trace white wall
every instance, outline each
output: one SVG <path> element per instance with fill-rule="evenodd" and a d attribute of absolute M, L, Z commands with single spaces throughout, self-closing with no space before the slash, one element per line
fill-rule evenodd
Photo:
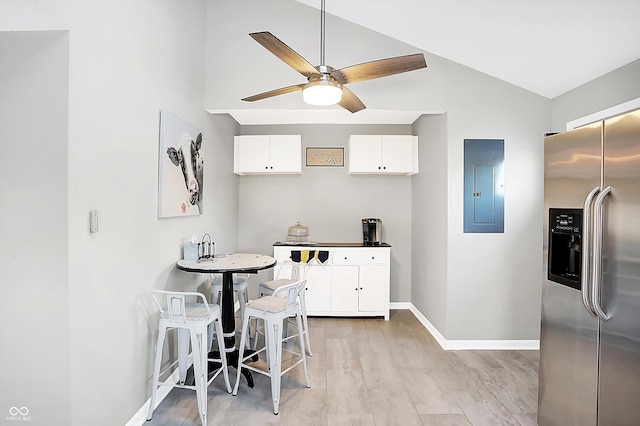
<path fill-rule="evenodd" d="M 180 247 L 185 238 L 210 231 L 220 251 L 236 250 L 238 180 L 232 173 L 232 137 L 237 131 L 237 124 L 228 117 L 212 117 L 204 111 L 206 1 L 161 1 L 141 0 L 136 1 L 51 1 L 33 2 L 47 15 L 69 28 L 69 90 L 68 187 L 69 297 L 72 424 L 124 424 L 144 403 L 150 395 L 151 361 L 157 327 L 156 310 L 150 299 L 150 290 L 154 288 L 194 289 L 203 278 L 177 271 L 174 265 L 181 255 Z M 200 217 L 157 219 L 159 112 L 163 107 L 167 109 L 204 132 L 205 177 L 204 214 Z M 94 235 L 89 234 L 87 217 L 89 209 L 97 209 L 100 216 L 100 232 Z"/>
<path fill-rule="evenodd" d="M 0 213 L 0 299 L 2 303 L 0 326 L 0 411 L 2 420 L 11 418 L 10 407 L 27 408 L 31 424 L 71 424 L 70 378 L 68 260 L 67 98 L 69 67 L 68 33 L 63 31 L 50 32 L 0 32 Z"/>

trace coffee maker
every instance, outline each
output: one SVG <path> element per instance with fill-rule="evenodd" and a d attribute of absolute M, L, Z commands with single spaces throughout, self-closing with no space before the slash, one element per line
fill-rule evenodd
<path fill-rule="evenodd" d="M 363 236 L 363 245 L 368 246 L 374 246 L 381 245 L 382 240 L 381 236 L 382 226 L 382 220 L 377 218 L 362 218 Z"/>

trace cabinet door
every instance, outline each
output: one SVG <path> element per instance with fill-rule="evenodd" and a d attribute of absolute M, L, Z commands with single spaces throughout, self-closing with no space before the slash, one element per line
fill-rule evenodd
<path fill-rule="evenodd" d="M 381 171 L 382 145 L 382 137 L 379 135 L 351 135 L 349 141 L 349 173 L 377 173 Z"/>
<path fill-rule="evenodd" d="M 316 312 L 329 312 L 331 308 L 331 267 L 324 265 L 314 265 L 309 268 L 307 276 L 307 282 L 305 299 L 308 313 L 310 315 Z"/>
<path fill-rule="evenodd" d="M 382 137 L 382 171 L 386 173 L 413 173 L 414 165 L 414 136 L 410 135 L 386 135 Z"/>
<path fill-rule="evenodd" d="M 302 160 L 301 139 L 300 135 L 270 135 L 269 151 L 270 167 L 269 171 L 276 173 L 301 173 L 302 169 Z"/>
<path fill-rule="evenodd" d="M 269 136 L 265 135 L 244 135 L 236 137 L 235 144 L 236 167 L 234 172 L 238 174 L 251 173 L 264 173 L 269 171 Z"/>
<path fill-rule="evenodd" d="M 378 312 L 387 310 L 389 297 L 389 275 L 385 266 L 360 266 L 359 289 L 359 303 L 358 307 L 360 312 Z"/>
<path fill-rule="evenodd" d="M 358 266 L 332 266 L 331 289 L 331 311 L 336 313 L 345 312 L 358 312 Z"/>

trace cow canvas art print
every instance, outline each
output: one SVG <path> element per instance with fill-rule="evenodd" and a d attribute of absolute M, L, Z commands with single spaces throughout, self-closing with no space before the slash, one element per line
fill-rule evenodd
<path fill-rule="evenodd" d="M 169 217 L 199 215 L 203 213 L 203 180 L 204 158 L 202 151 L 203 141 L 202 132 L 196 128 L 166 110 L 160 110 L 159 184 L 158 217 Z"/>

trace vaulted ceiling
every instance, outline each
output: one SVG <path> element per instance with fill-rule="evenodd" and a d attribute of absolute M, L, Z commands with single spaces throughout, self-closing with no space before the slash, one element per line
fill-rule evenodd
<path fill-rule="evenodd" d="M 640 0 L 326 0 L 327 14 L 369 29 L 391 38 L 492 76 L 551 99 L 640 58 L 640 26 L 637 22 L 640 11 Z M 245 79 L 242 88 L 235 98 L 294 83 L 296 75 L 285 79 L 287 68 L 246 36 L 250 31 L 271 30 L 314 63 L 316 59 L 304 40 L 311 38 L 316 46 L 319 26 L 309 26 L 306 13 L 301 24 L 299 16 L 280 16 L 274 12 L 259 14 L 261 25 L 253 24 L 242 30 L 241 52 L 256 52 L 252 59 L 264 55 L 265 67 L 273 67 L 273 72 L 265 75 L 283 77 L 283 81 L 265 82 L 250 88 L 251 80 Z M 243 109 L 233 110 L 240 123 L 255 124 L 274 122 L 330 122 L 347 118 L 351 122 L 392 122 L 411 123 L 421 111 L 377 111 L 372 108 L 359 113 L 346 115 L 339 109 L 316 110 L 302 109 L 296 112 L 300 117 L 294 118 L 290 111 Z M 29 4 L 39 2 L 35 0 L 0 0 L 0 30 L 57 29 L 60 25 L 50 20 Z M 333 59 L 341 53 L 349 56 L 335 62 L 339 67 L 383 57 L 369 54 L 359 56 L 357 49 L 344 52 L 335 48 L 335 17 L 328 30 Z M 315 8 L 319 21 L 321 0 L 286 0 Z M 278 0 L 264 1 L 265 8 L 277 9 Z M 391 55 L 414 53 L 394 50 Z M 234 26 L 241 26 L 242 22 L 235 21 Z M 292 30 L 282 24 L 287 21 Z"/>
<path fill-rule="evenodd" d="M 359 0 L 326 0 L 326 13 L 331 14 L 511 83 L 551 99 L 624 65 L 640 58 L 640 0 Z M 321 0 L 296 0 L 319 9 Z"/>

